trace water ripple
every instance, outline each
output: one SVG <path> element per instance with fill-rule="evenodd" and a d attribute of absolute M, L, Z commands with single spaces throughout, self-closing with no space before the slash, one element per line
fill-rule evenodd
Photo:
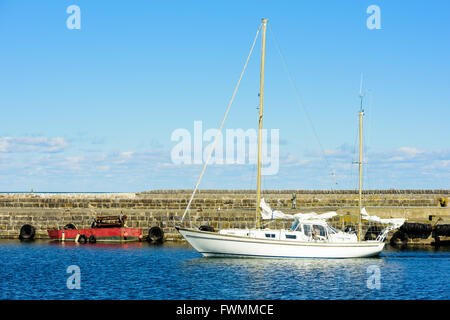
<path fill-rule="evenodd" d="M 24 244 L 14 241 L 0 241 L 0 299 L 449 299 L 450 249 L 414 249 L 402 250 L 387 248 L 379 258 L 355 259 L 249 259 L 203 258 L 188 245 L 180 244 L 168 244 L 157 246 L 144 243 L 79 245 L 71 243 L 64 244 L 42 241 Z M 69 265 L 78 265 L 81 270 L 81 289 L 68 290 L 66 282 L 70 275 L 66 271 Z M 371 288 L 368 282 L 372 273 L 367 270 L 370 265 L 380 269 L 380 288 Z"/>

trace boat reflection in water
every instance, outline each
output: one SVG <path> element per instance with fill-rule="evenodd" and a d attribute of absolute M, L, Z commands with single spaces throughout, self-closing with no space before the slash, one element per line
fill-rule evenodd
<path fill-rule="evenodd" d="M 143 242 L 139 242 L 109 243 L 103 243 L 99 242 L 90 244 L 81 244 L 77 242 L 63 242 L 55 240 L 54 241 L 50 241 L 49 244 L 52 245 L 60 247 L 69 247 L 67 248 L 75 247 L 98 248 L 102 248 L 125 249 L 129 249 L 142 248 L 144 244 Z M 147 245 L 146 242 L 145 245 Z"/>

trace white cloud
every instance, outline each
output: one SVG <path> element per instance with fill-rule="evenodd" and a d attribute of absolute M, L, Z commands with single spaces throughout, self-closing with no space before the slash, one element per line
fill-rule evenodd
<path fill-rule="evenodd" d="M 280 155 L 280 166 L 293 167 L 297 167 L 295 166 L 301 167 L 305 166 L 309 164 L 311 160 L 307 159 L 300 159 L 296 156 L 292 154 L 288 153 L 284 153 Z"/>
<path fill-rule="evenodd" d="M 123 152 L 122 151 L 121 156 L 128 158 L 131 158 L 133 156 L 134 152 L 132 151 L 128 151 L 127 152 Z"/>
<path fill-rule="evenodd" d="M 309 152 L 306 153 L 306 156 L 314 157 L 339 158 L 343 158 L 350 157 L 353 155 L 354 151 L 349 145 L 345 144 L 342 145 L 336 148 L 330 149 L 332 148 L 325 149 L 321 151 L 317 151 Z"/>
<path fill-rule="evenodd" d="M 32 152 L 48 153 L 52 153 L 59 152 L 65 149 L 68 145 L 67 141 L 61 137 L 52 138 L 42 137 L 0 137 L 0 152 L 7 153 Z"/>
<path fill-rule="evenodd" d="M 402 147 L 398 149 L 398 151 L 404 154 L 409 157 L 414 157 L 420 154 L 424 153 L 425 152 L 416 148 L 406 147 Z"/>
<path fill-rule="evenodd" d="M 428 165 L 424 167 L 427 169 L 450 169 L 450 160 L 436 160 L 432 162 Z"/>
<path fill-rule="evenodd" d="M 43 189 L 42 185 L 46 185 L 46 191 L 65 191 L 69 190 L 90 191 L 136 191 L 159 188 L 190 188 L 195 185 L 201 170 L 201 165 L 175 165 L 170 159 L 170 151 L 163 148 L 147 150 L 117 150 L 113 152 L 65 150 L 59 153 L 41 151 L 53 148 L 59 143 L 43 147 L 34 155 L 15 153 L 0 153 L 0 171 L 4 178 L 0 183 L 0 190 L 28 190 L 29 186 L 35 189 Z M 390 150 L 368 151 L 364 164 L 364 189 L 388 188 L 447 188 L 450 177 L 450 150 L 423 150 L 407 147 Z M 263 188 L 304 189 L 357 188 L 357 174 L 358 166 L 352 163 L 358 156 L 346 146 L 340 146 L 334 149 L 330 147 L 326 153 L 326 162 L 322 152 L 305 152 L 304 154 L 280 153 L 280 169 L 277 175 L 263 177 Z M 256 165 L 210 165 L 200 187 L 205 188 L 252 188 L 256 182 Z M 10 150 L 12 143 L 2 139 L 2 150 Z M 339 185 L 335 185 L 330 173 L 334 173 Z M 22 147 L 32 148 L 27 144 L 23 143 Z"/>

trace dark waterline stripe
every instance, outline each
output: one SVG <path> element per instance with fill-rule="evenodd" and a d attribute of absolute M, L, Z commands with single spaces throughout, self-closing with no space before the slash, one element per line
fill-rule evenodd
<path fill-rule="evenodd" d="M 352 258 L 327 257 L 329 258 L 323 257 L 300 257 L 280 256 L 261 255 L 243 254 L 237 254 L 227 253 L 207 252 L 199 252 L 202 254 L 210 254 L 226 256 L 233 256 L 252 257 L 271 258 L 277 258 L 296 259 L 350 259 Z M 371 257 L 366 257 L 369 258 Z"/>

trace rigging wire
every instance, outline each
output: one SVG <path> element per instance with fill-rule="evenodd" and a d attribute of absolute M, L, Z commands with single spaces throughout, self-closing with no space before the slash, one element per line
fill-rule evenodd
<path fill-rule="evenodd" d="M 250 171 L 251 173 L 250 172 L 251 177 L 250 182 L 251 180 L 250 185 L 252 186 L 256 185 L 257 179 L 257 164 L 253 164 Z M 257 227 L 257 221 L 258 217 L 256 215 L 254 228 L 256 229 Z M 264 183 L 264 179 L 262 179 L 263 185 Z M 248 222 L 246 222 L 247 224 L 247 228 L 248 226 Z"/>
<path fill-rule="evenodd" d="M 367 138 L 365 154 L 368 155 L 369 149 L 370 147 L 373 143 L 373 137 L 372 133 L 374 117 L 373 116 L 373 98 L 371 90 L 367 90 L 369 112 L 368 123 L 366 133 Z M 369 174 L 371 171 L 371 163 L 368 161 L 366 161 L 366 173 L 367 189 L 370 190 L 372 186 L 372 182 L 371 177 Z"/>
<path fill-rule="evenodd" d="M 282 61 L 283 66 L 287 74 L 292 88 L 295 94 L 298 104 L 300 105 L 304 112 L 315 137 L 315 138 L 321 149 L 323 157 L 330 172 L 331 177 L 335 185 L 339 184 L 338 183 L 335 176 L 335 173 L 326 156 L 324 148 L 319 138 L 312 121 L 310 117 L 306 108 L 303 103 L 299 93 L 292 76 L 287 65 L 286 59 L 282 53 L 276 37 L 275 36 L 270 25 L 268 25 L 271 34 L 274 40 L 275 45 Z"/>
<path fill-rule="evenodd" d="M 352 157 L 351 173 L 350 180 L 351 178 L 351 182 L 350 186 L 352 186 L 354 182 L 355 183 L 355 187 L 354 188 L 356 192 L 358 188 L 357 185 L 357 183 L 356 174 L 354 168 L 355 168 L 354 164 L 357 164 L 357 151 L 358 137 L 359 133 L 358 126 L 356 126 L 354 138 Z"/>
<path fill-rule="evenodd" d="M 252 45 L 250 51 L 243 68 L 229 103 L 223 119 L 217 131 L 213 145 L 210 151 L 207 159 L 203 167 L 200 175 L 189 201 L 180 222 L 184 220 L 186 213 L 190 210 L 190 206 L 204 174 L 207 166 L 214 151 L 219 137 L 222 133 L 222 129 L 227 118 L 232 104 L 240 84 L 242 78 L 245 72 L 252 53 L 257 39 L 262 26 L 262 23 L 258 29 Z"/>

